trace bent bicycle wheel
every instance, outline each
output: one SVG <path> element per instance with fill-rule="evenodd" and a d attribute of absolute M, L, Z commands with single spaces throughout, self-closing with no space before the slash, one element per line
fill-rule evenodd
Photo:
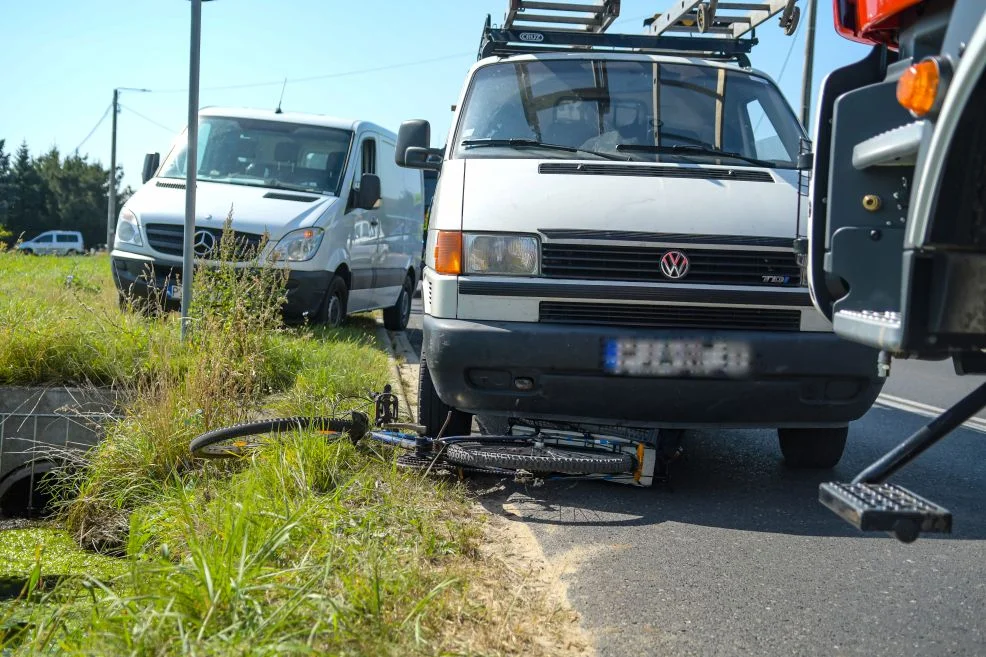
<path fill-rule="evenodd" d="M 368 418 L 360 413 L 353 413 L 353 419 L 327 418 L 322 417 L 312 418 L 300 417 L 280 418 L 225 427 L 205 433 L 193 439 L 189 446 L 193 456 L 200 458 L 232 458 L 241 457 L 268 442 L 262 436 L 292 431 L 313 430 L 331 437 L 347 434 L 355 441 L 362 437 L 368 429 Z"/>
<path fill-rule="evenodd" d="M 486 468 L 567 474 L 615 474 L 633 471 L 636 464 L 633 456 L 617 452 L 588 449 L 573 449 L 536 443 L 529 439 L 493 439 L 448 442 L 443 458 L 451 463 L 467 467 Z"/>

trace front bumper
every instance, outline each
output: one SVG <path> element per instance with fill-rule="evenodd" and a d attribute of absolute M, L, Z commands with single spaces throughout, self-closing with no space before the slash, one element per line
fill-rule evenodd
<path fill-rule="evenodd" d="M 113 278 L 119 292 L 126 297 L 152 301 L 169 310 L 180 309 L 180 301 L 170 298 L 167 293 L 168 286 L 180 284 L 182 267 L 143 258 L 129 257 L 123 252 L 114 251 L 111 260 Z M 310 317 L 318 313 L 327 293 L 331 273 L 323 271 L 300 271 L 290 270 L 286 286 L 287 302 L 282 310 L 285 316 L 293 318 Z"/>
<path fill-rule="evenodd" d="M 872 406 L 884 383 L 877 375 L 877 350 L 841 340 L 831 333 L 641 329 L 572 326 L 535 323 L 441 319 L 425 315 L 423 351 L 438 394 L 445 403 L 466 412 L 532 418 L 577 420 L 640 426 L 711 426 L 764 427 L 843 426 L 861 416 Z M 743 378 L 632 377 L 606 374 L 602 367 L 603 343 L 610 338 L 745 342 L 752 348 L 751 373 Z M 528 392 L 515 389 L 516 378 L 530 379 L 534 385 Z"/>

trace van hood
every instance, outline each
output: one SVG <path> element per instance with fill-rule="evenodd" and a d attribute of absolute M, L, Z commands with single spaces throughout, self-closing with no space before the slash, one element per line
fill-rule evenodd
<path fill-rule="evenodd" d="M 807 202 L 800 202 L 801 218 L 798 222 L 798 171 L 739 167 L 597 161 L 473 158 L 464 160 L 463 203 L 463 230 L 532 232 L 547 229 L 589 229 L 662 233 L 794 238 L 800 224 L 802 233 L 806 227 Z"/>
<path fill-rule="evenodd" d="M 271 188 L 204 181 L 198 181 L 196 192 L 196 226 L 221 228 L 231 212 L 235 230 L 259 234 L 267 233 L 276 238 L 288 231 L 311 226 L 338 201 L 336 197 Z M 154 179 L 143 186 L 127 203 L 127 207 L 137 214 L 144 226 L 151 223 L 184 224 L 185 183 L 176 179 Z"/>

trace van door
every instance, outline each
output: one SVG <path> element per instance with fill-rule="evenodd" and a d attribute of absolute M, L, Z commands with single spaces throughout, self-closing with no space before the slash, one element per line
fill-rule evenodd
<path fill-rule="evenodd" d="M 421 198 L 416 199 L 409 191 L 405 182 L 407 172 L 420 177 L 420 171 L 403 169 L 396 164 L 394 143 L 382 137 L 378 145 L 380 157 L 378 171 L 381 182 L 380 234 L 378 260 L 375 283 L 378 306 L 391 307 L 397 302 L 412 259 L 413 251 L 418 250 L 412 243 L 420 241 L 420 235 L 411 235 L 412 218 L 417 207 L 420 214 Z M 421 225 L 415 224 L 419 232 Z"/>
<path fill-rule="evenodd" d="M 360 179 L 363 173 L 377 173 L 377 138 L 371 134 L 364 134 L 357 148 L 357 160 L 353 183 L 347 206 L 346 223 L 350 228 L 349 247 L 352 284 L 349 296 L 348 311 L 357 311 L 377 307 L 374 297 L 375 266 L 379 237 L 379 218 L 377 209 L 365 210 L 356 207 Z"/>

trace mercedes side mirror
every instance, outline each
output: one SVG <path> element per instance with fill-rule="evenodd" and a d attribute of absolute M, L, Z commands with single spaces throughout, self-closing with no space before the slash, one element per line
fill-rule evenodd
<path fill-rule="evenodd" d="M 145 155 L 142 173 L 142 182 L 145 183 L 153 177 L 160 165 L 160 153 L 149 153 Z"/>
<path fill-rule="evenodd" d="M 379 176 L 368 173 L 364 173 L 361 178 L 358 193 L 358 206 L 360 209 L 369 210 L 373 209 L 381 198 L 381 182 Z"/>

